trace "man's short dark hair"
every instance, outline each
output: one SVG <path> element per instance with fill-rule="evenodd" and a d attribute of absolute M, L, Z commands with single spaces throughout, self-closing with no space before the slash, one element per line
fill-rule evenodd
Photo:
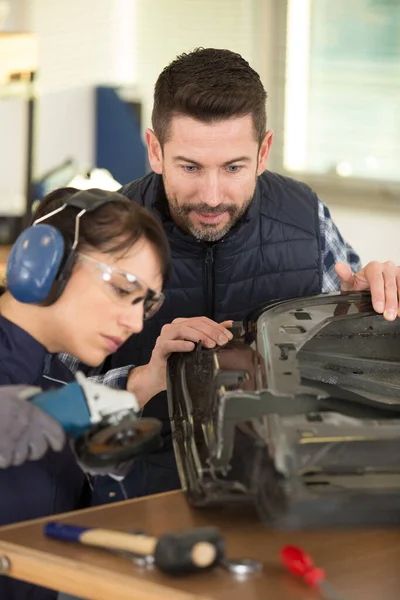
<path fill-rule="evenodd" d="M 189 53 L 180 55 L 163 70 L 156 83 L 152 116 L 152 123 L 155 135 L 162 146 L 168 139 L 171 120 L 176 115 L 185 115 L 206 123 L 222 121 L 233 117 L 252 116 L 256 138 L 260 145 L 266 133 L 266 101 L 267 95 L 257 72 L 252 69 L 247 61 L 238 54 L 226 49 L 199 48 Z"/>

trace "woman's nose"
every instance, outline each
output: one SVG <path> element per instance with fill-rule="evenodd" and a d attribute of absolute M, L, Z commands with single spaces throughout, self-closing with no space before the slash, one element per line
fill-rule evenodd
<path fill-rule="evenodd" d="M 144 306 L 142 301 L 140 303 L 130 306 L 122 310 L 119 317 L 119 324 L 132 333 L 137 333 L 141 332 L 143 328 L 144 316 Z"/>

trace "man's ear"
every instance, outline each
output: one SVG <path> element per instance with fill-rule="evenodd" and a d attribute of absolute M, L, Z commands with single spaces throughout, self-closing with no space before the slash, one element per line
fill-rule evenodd
<path fill-rule="evenodd" d="M 148 151 L 148 156 L 150 165 L 153 171 L 158 174 L 162 174 L 163 162 L 162 148 L 155 134 L 152 130 L 148 128 L 145 133 L 145 138 Z"/>
<path fill-rule="evenodd" d="M 273 134 L 274 134 L 273 130 L 268 130 L 265 135 L 263 140 L 260 146 L 258 156 L 258 160 L 257 175 L 261 175 L 265 171 L 268 157 L 272 143 L 273 139 Z"/>

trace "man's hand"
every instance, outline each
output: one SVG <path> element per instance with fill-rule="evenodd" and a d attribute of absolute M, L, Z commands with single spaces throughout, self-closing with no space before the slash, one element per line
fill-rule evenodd
<path fill-rule="evenodd" d="M 339 262 L 335 266 L 335 270 L 341 281 L 341 287 L 342 291 L 361 291 L 370 289 L 373 306 L 376 312 L 384 315 L 385 319 L 392 321 L 398 316 L 400 316 L 400 268 L 390 261 L 383 263 L 372 261 L 361 270 L 355 274 L 353 274 L 350 267 L 344 263 Z"/>
<path fill-rule="evenodd" d="M 133 369 L 128 378 L 127 389 L 135 394 L 141 407 L 156 394 L 166 389 L 166 367 L 169 356 L 174 352 L 189 352 L 194 350 L 196 344 L 200 341 L 205 348 L 213 348 L 218 345 L 222 346 L 230 341 L 233 336 L 228 327 L 232 326 L 232 321 L 226 321 L 219 324 L 206 317 L 196 317 L 188 319 L 179 318 L 163 327 L 153 350 L 150 362 L 146 365 Z"/>

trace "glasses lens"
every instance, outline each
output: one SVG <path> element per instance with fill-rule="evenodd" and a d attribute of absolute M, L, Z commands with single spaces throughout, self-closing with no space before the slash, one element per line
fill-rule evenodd
<path fill-rule="evenodd" d="M 162 293 L 158 293 L 154 291 L 149 289 L 147 292 L 146 297 L 144 301 L 144 318 L 145 320 L 149 319 L 156 314 L 161 307 L 164 301 L 164 296 Z"/>
<path fill-rule="evenodd" d="M 134 275 L 121 271 L 114 267 L 102 263 L 84 255 L 80 255 L 91 271 L 98 282 L 109 297 L 121 305 L 126 306 L 135 305 L 143 301 L 144 305 L 144 320 L 152 317 L 160 308 L 164 300 L 163 294 L 149 289 L 137 279 Z"/>

